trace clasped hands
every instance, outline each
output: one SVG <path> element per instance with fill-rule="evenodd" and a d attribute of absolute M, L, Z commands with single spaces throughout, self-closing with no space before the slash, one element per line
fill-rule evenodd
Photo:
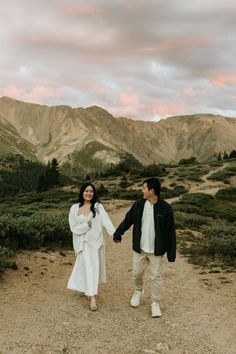
<path fill-rule="evenodd" d="M 113 235 L 113 242 L 116 243 L 121 243 L 122 237 L 121 236 L 117 236 Z"/>

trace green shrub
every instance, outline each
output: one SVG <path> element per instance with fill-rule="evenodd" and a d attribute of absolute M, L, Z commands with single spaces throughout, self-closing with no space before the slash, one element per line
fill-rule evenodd
<path fill-rule="evenodd" d="M 206 205 L 204 209 L 200 212 L 203 213 L 204 211 L 204 215 L 208 216 L 212 216 L 214 218 L 219 218 L 232 222 L 236 221 L 236 206 L 234 201 L 232 201 L 215 198 Z"/>
<path fill-rule="evenodd" d="M 8 248 L 1 246 L 0 247 L 0 269 L 7 268 L 11 268 L 15 269 L 17 268 L 16 264 L 14 260 L 15 255 L 14 251 L 13 251 Z"/>
<path fill-rule="evenodd" d="M 176 197 L 183 194 L 187 192 L 187 191 L 184 186 L 176 186 L 172 189 L 168 189 L 167 187 L 162 187 L 161 190 L 161 195 L 164 199 Z"/>
<path fill-rule="evenodd" d="M 179 162 L 180 165 L 191 164 L 196 164 L 197 162 L 196 157 L 190 157 L 192 158 L 185 159 L 181 159 Z"/>
<path fill-rule="evenodd" d="M 207 177 L 209 178 L 206 179 L 210 180 L 219 181 L 224 181 L 224 180 L 229 178 L 235 175 L 235 172 L 231 171 L 227 170 L 229 169 L 223 169 L 225 170 L 218 171 L 214 173 Z"/>
<path fill-rule="evenodd" d="M 227 188 L 221 189 L 217 192 L 215 197 L 218 199 L 222 200 L 235 201 L 236 201 L 236 187 L 231 187 L 233 188 Z"/>
<path fill-rule="evenodd" d="M 26 248 L 32 249 L 39 248 L 41 244 L 42 240 L 40 239 L 40 235 L 39 230 L 35 229 L 32 224 L 32 220 L 31 217 L 20 217 L 16 218 L 9 216 L 4 216 L 0 218 L 0 229 L 1 227 L 0 236 L 0 241 L 1 245 L 3 245 L 12 249 L 28 249 Z"/>
<path fill-rule="evenodd" d="M 28 217 L 13 218 L 9 216 L 4 216 L 0 217 L 0 245 L 14 249 L 36 249 L 42 246 L 54 245 L 57 246 L 71 246 L 71 234 L 68 223 L 68 213 L 57 212 L 59 213 L 36 213 Z"/>
<path fill-rule="evenodd" d="M 222 225 L 218 225 L 216 226 L 210 226 L 203 228 L 204 237 L 201 243 L 197 245 L 196 249 L 198 253 L 202 255 L 226 257 L 232 259 L 236 259 L 236 225 L 232 226 Z"/>
<path fill-rule="evenodd" d="M 181 199 L 180 202 L 180 204 L 189 204 L 191 205 L 199 208 L 205 206 L 209 201 L 213 200 L 213 197 L 210 195 L 202 193 L 191 193 L 187 194 L 184 194 Z"/>
<path fill-rule="evenodd" d="M 199 215 L 193 214 L 188 214 L 180 212 L 176 212 L 175 215 L 175 220 L 176 228 L 179 229 L 183 229 L 187 228 L 195 230 L 201 230 L 201 229 L 203 225 L 207 225 L 211 223 L 211 219 L 210 218 Z"/>
<path fill-rule="evenodd" d="M 182 204 L 177 202 L 172 204 L 175 211 L 186 212 L 184 213 L 194 214 L 194 213 L 198 214 L 199 208 L 193 205 L 187 204 Z"/>

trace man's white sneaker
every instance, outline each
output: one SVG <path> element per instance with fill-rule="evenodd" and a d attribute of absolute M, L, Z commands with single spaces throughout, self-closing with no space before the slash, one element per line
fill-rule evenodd
<path fill-rule="evenodd" d="M 152 318 L 160 317 L 162 316 L 160 308 L 158 303 L 157 302 L 153 302 L 151 305 L 151 314 Z"/>
<path fill-rule="evenodd" d="M 135 291 L 131 299 L 130 303 L 132 307 L 138 307 L 140 304 L 142 297 L 144 293 L 144 291 L 142 290 L 135 290 Z"/>

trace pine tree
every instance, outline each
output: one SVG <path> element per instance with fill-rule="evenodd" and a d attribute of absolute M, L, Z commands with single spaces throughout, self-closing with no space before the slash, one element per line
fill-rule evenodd
<path fill-rule="evenodd" d="M 58 160 L 55 158 L 53 158 L 51 162 L 50 174 L 51 176 L 51 183 L 52 187 L 59 185 L 59 179 L 60 175 L 59 166 Z"/>
<path fill-rule="evenodd" d="M 236 150 L 232 150 L 229 155 L 229 158 L 236 158 Z"/>
<path fill-rule="evenodd" d="M 47 165 L 46 170 L 44 175 L 40 175 L 38 182 L 37 191 L 39 192 L 51 189 L 59 185 L 60 181 L 60 175 L 59 164 L 56 158 L 53 158 L 51 162 L 50 160 Z"/>
<path fill-rule="evenodd" d="M 221 161 L 222 160 L 222 156 L 220 151 L 217 158 L 218 161 Z"/>
<path fill-rule="evenodd" d="M 229 157 L 226 151 L 225 151 L 223 155 L 223 160 L 230 158 Z"/>

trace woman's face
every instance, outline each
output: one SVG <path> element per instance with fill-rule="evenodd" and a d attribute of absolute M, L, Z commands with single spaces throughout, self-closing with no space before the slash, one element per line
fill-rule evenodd
<path fill-rule="evenodd" d="M 83 193 L 84 202 L 85 201 L 90 202 L 92 199 L 94 195 L 94 192 L 92 186 L 87 186 Z"/>

